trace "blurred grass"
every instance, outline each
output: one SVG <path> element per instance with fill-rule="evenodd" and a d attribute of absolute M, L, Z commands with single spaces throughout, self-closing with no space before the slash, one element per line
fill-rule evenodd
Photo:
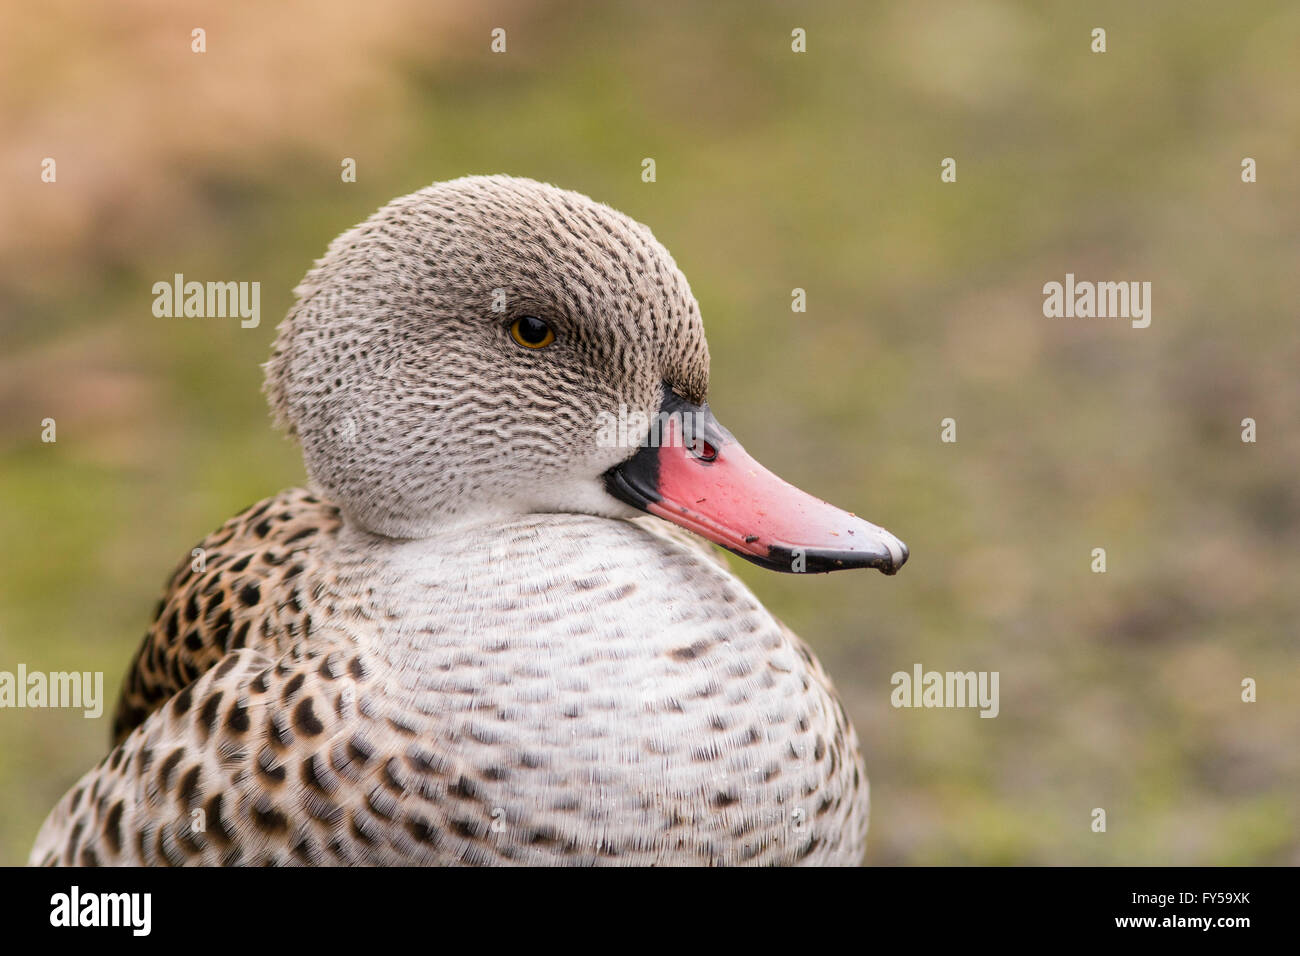
<path fill-rule="evenodd" d="M 490 4 L 344 3 L 204 6 L 135 1 L 94 9 L 64 1 L 0 13 L 4 199 L 0 211 L 0 669 L 104 669 L 110 697 L 170 568 L 197 540 L 243 505 L 303 479 L 297 451 L 269 428 L 258 368 L 298 279 L 333 236 L 393 196 L 467 172 L 523 174 L 585 192 L 649 224 L 691 278 L 711 335 L 713 407 L 753 453 L 791 481 L 896 530 L 913 549 L 904 574 L 794 578 L 735 568 L 822 656 L 855 718 L 872 777 L 871 863 L 1300 863 L 1300 667 L 1300 458 L 1297 302 L 1299 90 L 1294 52 L 1300 12 L 1293 4 L 834 3 Z M 48 807 L 104 753 L 107 726 L 58 711 L 0 711 L 0 863 L 21 862 Z M 150 285 L 173 274 L 261 281 L 263 324 L 153 318 Z M 1001 671 L 1001 715 L 891 709 L 889 675 L 917 662 L 929 669 Z M 1040 286 L 1064 276 L 1153 282 L 1153 325 L 1044 319 Z M 208 27 L 209 54 L 189 53 L 189 30 Z M 509 54 L 488 53 L 489 30 L 507 28 Z M 58 185 L 37 180 L 44 155 L 59 159 Z M 1239 182 L 1241 157 L 1259 161 L 1259 184 Z M 1259 444 L 1238 441 L 1244 416 L 1259 420 Z M 1092 27 L 1107 28 L 1109 53 L 1088 52 Z M 1089 573 L 1091 548 L 1107 548 L 1109 573 Z M 957 418 L 959 443 L 939 443 L 939 421 Z M 1259 680 L 1259 703 L 1239 702 L 1242 677 Z M 38 442 L 43 417 L 58 419 L 58 444 Z M 958 158 L 958 183 L 938 182 L 944 156 Z M 807 29 L 808 54 L 789 53 L 792 27 Z M 342 157 L 358 159 L 358 183 L 339 182 Z M 807 289 L 808 313 L 789 312 L 793 287 Z M 1107 808 L 1108 833 L 1090 832 L 1090 811 Z M 644 156 L 657 159 L 658 182 L 639 181 Z"/>

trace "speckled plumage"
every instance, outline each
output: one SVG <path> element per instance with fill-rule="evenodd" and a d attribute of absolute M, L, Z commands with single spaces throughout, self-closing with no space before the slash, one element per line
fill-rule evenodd
<path fill-rule="evenodd" d="M 646 228 L 584 197 L 525 180 L 476 176 L 405 196 L 335 242 L 301 287 L 268 367 L 268 392 L 277 414 L 302 443 L 314 490 L 287 490 L 237 516 L 202 543 L 203 570 L 187 557 L 174 576 L 127 678 L 114 724 L 114 748 L 53 810 L 31 851 L 33 864 L 857 864 L 864 850 L 869 792 L 852 727 L 815 657 L 697 542 L 605 495 L 598 477 L 629 453 L 594 441 L 591 413 L 622 404 L 654 412 L 663 381 L 702 401 L 709 363 L 697 308 L 684 278 Z M 503 338 L 506 319 L 541 312 L 562 332 L 563 348 L 532 354 Z M 505 289 L 506 314 L 491 310 L 496 289 Z"/>

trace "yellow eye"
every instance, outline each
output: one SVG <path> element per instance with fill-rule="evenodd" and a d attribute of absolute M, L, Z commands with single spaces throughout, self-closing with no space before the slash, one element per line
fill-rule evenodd
<path fill-rule="evenodd" d="M 534 316 L 522 316 L 514 321 L 510 328 L 511 335 L 518 344 L 530 349 L 541 349 L 551 344 L 555 339 L 555 334 L 546 322 Z"/>

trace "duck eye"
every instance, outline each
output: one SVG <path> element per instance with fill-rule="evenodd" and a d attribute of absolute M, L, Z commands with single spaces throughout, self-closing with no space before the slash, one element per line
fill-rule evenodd
<path fill-rule="evenodd" d="M 510 327 L 511 336 L 520 345 L 530 349 L 541 349 L 551 344 L 555 339 L 555 334 L 546 322 L 534 316 L 523 316 L 516 319 Z"/>

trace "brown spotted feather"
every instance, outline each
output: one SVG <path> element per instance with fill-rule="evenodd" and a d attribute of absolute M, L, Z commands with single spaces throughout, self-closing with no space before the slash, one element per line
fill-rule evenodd
<path fill-rule="evenodd" d="M 293 581 L 302 573 L 304 559 L 321 538 L 335 533 L 340 525 L 338 508 L 303 489 L 290 489 L 247 508 L 205 539 L 178 566 L 168 584 L 151 625 L 125 677 L 112 725 L 112 744 L 118 744 L 162 704 L 221 660 L 229 651 L 249 647 L 277 656 L 291 638 L 308 636 L 312 624 Z"/>

